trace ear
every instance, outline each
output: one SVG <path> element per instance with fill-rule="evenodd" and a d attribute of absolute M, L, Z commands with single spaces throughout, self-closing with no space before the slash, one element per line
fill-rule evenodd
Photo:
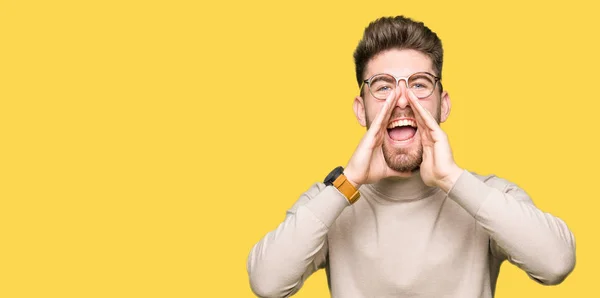
<path fill-rule="evenodd" d="M 366 119 L 364 103 L 362 97 L 358 96 L 354 99 L 353 105 L 353 109 L 356 117 L 360 125 L 364 127 L 366 126 Z"/>
<path fill-rule="evenodd" d="M 441 98 L 441 110 L 440 121 L 441 123 L 445 122 L 448 118 L 450 113 L 451 108 L 451 104 L 450 97 L 447 91 L 443 91 Z"/>

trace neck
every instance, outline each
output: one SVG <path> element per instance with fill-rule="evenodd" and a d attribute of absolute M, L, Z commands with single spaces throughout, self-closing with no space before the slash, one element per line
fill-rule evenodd
<path fill-rule="evenodd" d="M 426 185 L 421 178 L 419 170 L 415 170 L 410 177 L 391 177 L 383 179 L 373 184 L 365 185 L 374 192 L 385 199 L 395 201 L 418 200 L 429 196 L 439 189 L 436 187 L 431 187 Z"/>

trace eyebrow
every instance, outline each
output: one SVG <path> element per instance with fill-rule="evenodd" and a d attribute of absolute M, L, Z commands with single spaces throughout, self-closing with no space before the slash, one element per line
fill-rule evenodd
<path fill-rule="evenodd" d="M 410 76 L 411 75 L 418 73 L 427 73 L 435 77 L 436 76 L 434 73 L 434 72 L 427 70 L 419 70 L 421 71 L 416 71 L 409 74 L 410 75 L 405 75 L 397 76 L 393 74 L 385 72 L 381 72 L 366 76 L 366 80 L 376 75 L 386 74 L 389 75 L 396 77 L 401 77 L 406 78 Z"/>
<path fill-rule="evenodd" d="M 418 72 L 419 73 L 414 73 L 415 76 L 413 77 L 418 79 L 421 78 L 431 79 L 435 80 L 435 76 L 431 74 L 420 73 Z"/>
<path fill-rule="evenodd" d="M 371 79 L 375 78 L 375 76 L 381 75 L 385 75 L 387 76 L 383 76 L 379 77 L 377 81 L 388 81 L 393 82 L 395 81 L 393 77 L 394 76 L 392 76 L 388 74 L 378 74 L 372 77 L 371 78 Z"/>

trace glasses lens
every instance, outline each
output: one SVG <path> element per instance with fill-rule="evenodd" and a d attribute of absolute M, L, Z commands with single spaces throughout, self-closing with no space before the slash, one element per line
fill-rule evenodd
<path fill-rule="evenodd" d="M 396 82 L 395 78 L 389 75 L 383 74 L 372 77 L 369 84 L 369 88 L 372 95 L 376 98 L 381 100 L 385 100 L 390 93 L 394 90 L 396 86 Z"/>
<path fill-rule="evenodd" d="M 435 78 L 427 73 L 415 73 L 409 77 L 408 86 L 415 95 L 419 98 L 423 98 L 427 97 L 432 94 L 435 86 Z"/>

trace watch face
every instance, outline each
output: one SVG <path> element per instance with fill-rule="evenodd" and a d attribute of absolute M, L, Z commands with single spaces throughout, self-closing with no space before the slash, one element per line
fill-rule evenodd
<path fill-rule="evenodd" d="M 332 185 L 339 175 L 343 173 L 343 167 L 339 166 L 338 166 L 328 174 L 326 178 L 324 180 L 324 184 L 328 185 Z"/>

